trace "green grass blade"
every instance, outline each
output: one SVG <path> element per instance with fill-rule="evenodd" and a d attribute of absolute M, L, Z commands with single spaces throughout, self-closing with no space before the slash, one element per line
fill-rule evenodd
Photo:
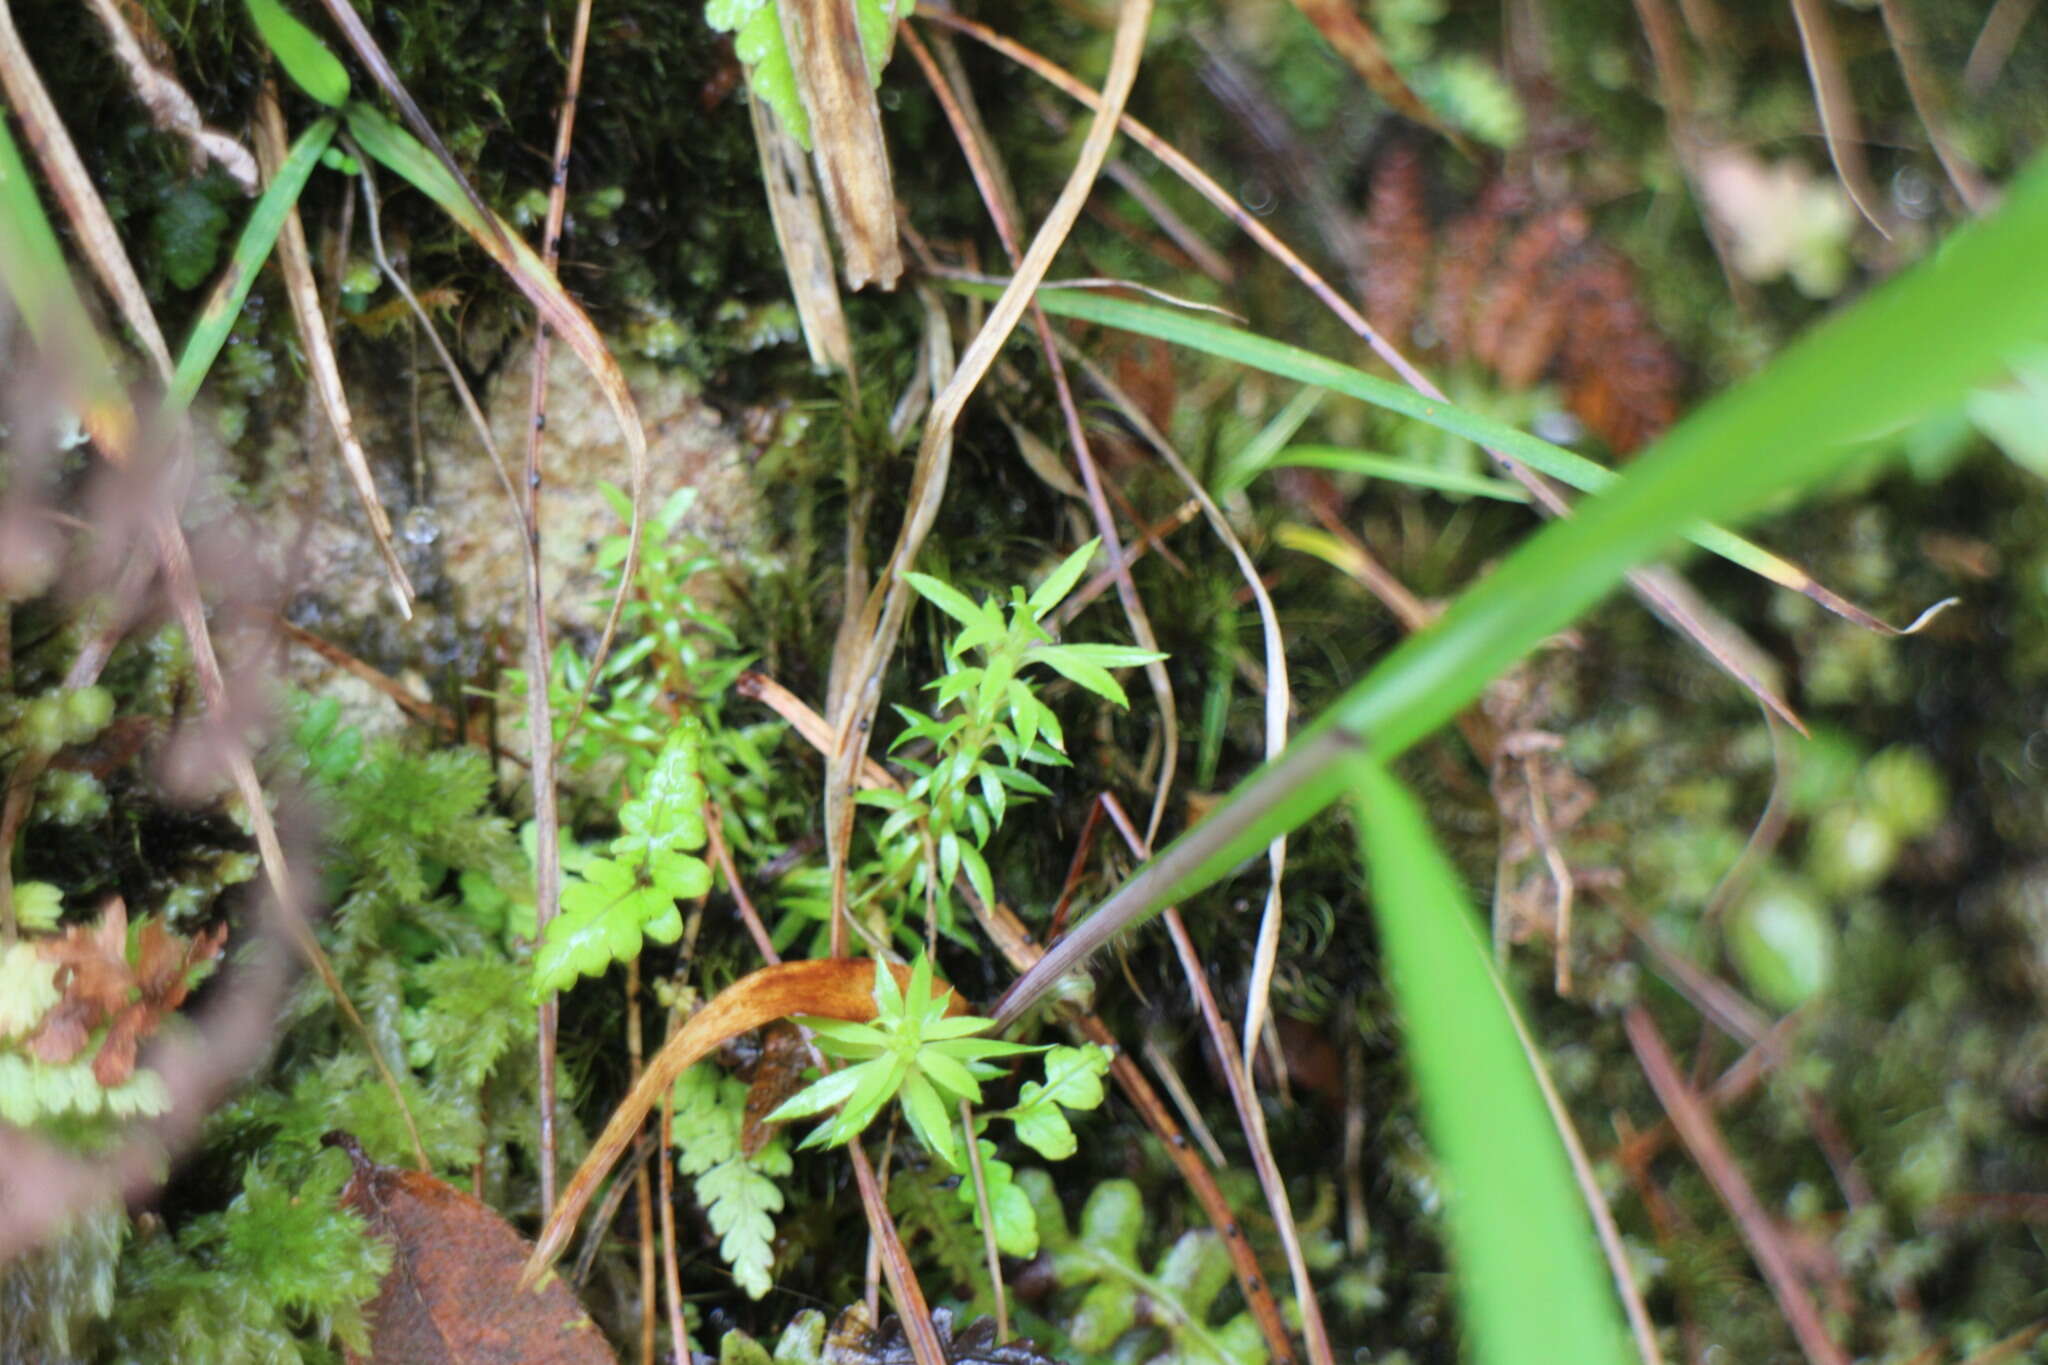
<path fill-rule="evenodd" d="M 1480 1365 L 1602 1365 L 1631 1359 L 1611 1279 L 1599 1252 L 1570 1164 L 1519 1039 L 1512 1000 L 1453 870 L 1437 847 L 1413 796 L 1375 760 L 1356 756 L 1344 764 L 1352 787 L 1386 976 L 1403 1024 L 1405 1053 L 1416 1083 L 1426 1135 L 1442 1170 L 1446 1220 L 1467 1339 Z"/>
<path fill-rule="evenodd" d="M 1296 392 L 1286 405 L 1248 441 L 1219 464 L 1210 481 L 1210 492 L 1218 499 L 1226 498 L 1247 486 L 1257 474 L 1274 462 L 1275 453 L 1287 445 L 1327 395 L 1321 388 L 1305 387 Z"/>
<path fill-rule="evenodd" d="M 253 283 L 276 243 L 288 215 L 338 128 L 335 118 L 323 117 L 307 128 L 295 142 L 246 221 L 226 271 L 218 281 L 178 357 L 166 402 L 174 411 L 190 404 L 239 318 Z"/>
<path fill-rule="evenodd" d="M 59 242 L 5 119 L 0 117 L 0 282 L 38 346 L 56 359 L 62 382 L 76 386 L 72 395 L 82 410 L 78 418 L 93 438 L 124 452 L 134 436 L 135 414 L 117 380 L 104 343 L 74 285 Z"/>
<path fill-rule="evenodd" d="M 1276 452 L 1266 463 L 1266 467 L 1304 467 L 1359 474 L 1418 487 L 1524 503 L 1530 499 L 1527 490 L 1512 482 L 1451 470 L 1435 468 L 1413 461 L 1335 446 L 1306 444 L 1289 446 Z"/>
<path fill-rule="evenodd" d="M 1342 393 L 1471 439 L 1583 492 L 1598 493 L 1612 487 L 1622 475 L 1596 462 L 1497 420 L 1427 396 L 1411 388 L 1295 346 L 1240 329 L 1214 319 L 1155 304 L 1119 299 L 1088 290 L 1040 289 L 1039 300 L 1047 312 L 1125 330 L 1182 345 L 1282 377 Z M 1719 527 L 1694 525 L 1683 533 L 1696 544 L 1774 582 L 1789 583 L 1797 574 L 1770 552 Z M 1229 476 L 1240 487 L 1260 470 L 1241 459 L 1233 461 Z M 961 282 L 952 288 L 993 298 L 995 286 Z"/>
<path fill-rule="evenodd" d="M 1833 468 L 1868 438 L 1956 400 L 1999 370 L 2020 347 L 2048 333 L 2048 159 L 2013 184 L 2001 210 L 1960 230 L 1940 251 L 1791 345 L 1761 374 L 1692 414 L 1639 460 L 1607 493 L 1583 502 L 1574 516 L 1547 525 L 1459 598 L 1437 623 L 1394 649 L 1300 736 L 1288 752 L 1246 780 L 1198 826 L 1150 861 L 1010 990 L 996 1016 L 1007 1025 L 1056 980 L 1118 933 L 1225 877 L 1272 838 L 1296 827 L 1340 792 L 1339 760 L 1365 746 L 1382 759 L 1398 754 L 1449 720 L 1509 665 L 1606 595 L 1630 568 L 1665 551 L 1689 527 L 1751 511 L 1773 494 L 1802 486 Z M 1314 381 L 1335 388 L 1345 367 L 1321 361 Z"/>
<path fill-rule="evenodd" d="M 0 119 L 0 265 L 10 294 L 32 334 L 40 339 L 51 326 L 69 322 L 58 317 L 67 296 L 73 308 L 78 303 L 68 288 L 68 265 L 5 119 Z"/>
<path fill-rule="evenodd" d="M 343 65 L 313 32 L 275 0 L 245 0 L 260 35 L 289 77 L 310 97 L 331 108 L 341 108 L 350 94 L 350 79 Z"/>

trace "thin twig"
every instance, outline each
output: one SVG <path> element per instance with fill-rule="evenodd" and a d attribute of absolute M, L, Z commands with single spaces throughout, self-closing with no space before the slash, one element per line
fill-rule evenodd
<path fill-rule="evenodd" d="M 1997 80 L 2005 65 L 2019 34 L 2024 29 L 2039 0 L 1995 0 L 1964 63 L 1962 81 L 1965 91 L 1974 99 L 1980 99 Z"/>
<path fill-rule="evenodd" d="M 847 1143 L 859 1193 L 871 1228 L 879 1244 L 884 1275 L 888 1280 L 916 1365 L 947 1365 L 947 1356 L 932 1325 L 929 1308 L 891 1218 L 879 1184 L 859 1138 Z"/>
<path fill-rule="evenodd" d="M 1264 1118 L 1231 1027 L 1222 1016 L 1198 956 L 1176 906 L 1166 908 L 1163 917 L 1199 1012 L 1210 1037 L 1251 1153 L 1254 1169 L 1276 1226 L 1293 1281 L 1309 1357 L 1313 1365 L 1333 1365 L 1334 1357 L 1306 1262 L 1288 1194 L 1267 1134 Z M 1105 794 L 1109 813 L 1133 854 L 1143 859 L 1146 851 L 1120 806 Z"/>
<path fill-rule="evenodd" d="M 959 1112 L 967 1146 L 977 1209 L 982 1223 L 985 1258 L 990 1277 L 995 1310 L 997 1342 L 1007 1341 L 1010 1337 L 1006 1292 L 1002 1277 L 994 1214 L 990 1201 L 979 1141 L 976 1136 L 971 1102 L 963 1098 L 959 1103 Z"/>
<path fill-rule="evenodd" d="M 714 799 L 706 799 L 704 815 L 709 846 L 715 861 L 733 896 L 743 923 L 763 959 L 771 964 L 780 958 L 740 878 L 724 833 L 724 817 L 722 809 Z"/>
<path fill-rule="evenodd" d="M 673 1164 L 669 1157 L 673 1139 L 673 1090 L 672 1086 L 662 1099 L 658 1130 L 660 1215 L 663 1258 L 663 1294 L 670 1328 L 673 1365 L 689 1365 L 690 1359 L 680 1283 L 676 1231 L 674 1177 Z"/>
<path fill-rule="evenodd" d="M 650 1177 L 644 1165 L 634 1173 L 632 1183 L 637 1213 L 641 1311 L 640 1352 L 642 1365 L 654 1365 L 657 1327 L 655 1218 Z M 626 963 L 625 1002 L 629 1076 L 636 1083 L 643 1068 L 643 1030 L 640 1009 L 640 976 L 638 958 L 629 958 Z M 665 1166 L 667 1148 L 663 1145 L 660 1149 Z"/>
<path fill-rule="evenodd" d="M 1649 1081 L 1682 1140 L 1736 1222 L 1810 1365 L 1847 1365 L 1848 1355 L 1828 1336 L 1817 1309 L 1776 1226 L 1754 1192 L 1697 1094 L 1684 1082 L 1653 1020 L 1641 1006 L 1631 1006 L 1624 1015 L 1624 1028 Z"/>
<path fill-rule="evenodd" d="M 1888 241 L 1892 235 L 1880 210 L 1878 193 L 1870 180 L 1864 156 L 1861 127 L 1829 13 L 1823 0 L 1790 0 L 1828 151 L 1845 190 L 1864 218 Z"/>
<path fill-rule="evenodd" d="M 302 222 L 295 203 L 287 209 L 275 251 L 299 334 L 307 368 L 385 572 L 401 617 L 412 619 L 414 590 L 394 545 L 389 517 L 379 497 L 366 453 L 358 439 L 333 344 L 322 309 Z M 274 80 L 266 80 L 258 92 L 256 125 L 258 157 L 266 182 L 274 176 L 288 154 L 286 131 Z"/>
<path fill-rule="evenodd" d="M 1229 1161 L 1171 1060 L 1152 1037 L 1148 1036 L 1141 1048 L 1142 1054 L 1155 1073 L 1206 1156 L 1218 1168 L 1228 1167 Z"/>
<path fill-rule="evenodd" d="M 204 125 L 196 103 L 173 75 L 151 61 L 115 0 L 91 0 L 93 9 L 106 31 L 117 60 L 122 65 L 136 96 L 159 129 L 180 137 L 188 143 L 195 162 L 212 160 L 250 194 L 257 192 L 258 166 L 247 150 L 230 135 Z"/>
<path fill-rule="evenodd" d="M 527 512 L 483 411 L 454 358 L 404 274 L 388 256 L 382 234 L 377 185 L 372 171 L 373 159 L 356 148 L 345 132 L 338 136 L 349 146 L 360 169 L 361 190 L 372 253 L 381 273 L 405 301 L 431 345 L 455 395 L 494 468 L 520 530 L 523 555 L 533 553 L 527 530 Z"/>
<path fill-rule="evenodd" d="M 1901 0 L 1879 0 L 1879 8 L 1914 109 L 1927 131 L 1930 145 L 1952 186 L 1972 214 L 1981 214 L 1993 205 L 1994 196 L 1975 169 L 1952 142 L 1947 133 L 1945 102 L 1923 58 L 1922 42 L 1916 21 Z"/>
<path fill-rule="evenodd" d="M 525 471 L 528 633 L 526 648 L 528 723 L 536 829 L 536 936 L 542 935 L 557 911 L 561 882 L 556 785 L 556 747 L 553 723 L 547 624 L 540 570 L 541 450 L 552 332 L 544 318 L 538 320 L 534 344 Z M 566 210 L 567 168 L 587 41 L 592 0 L 579 0 L 550 171 L 550 193 L 540 255 L 549 274 L 557 272 L 561 232 Z M 554 1205 L 556 1167 L 556 1036 L 559 1002 L 552 995 L 538 1007 L 538 1052 L 540 1201 L 544 1209 Z M 633 565 L 629 554 L 620 593 L 629 591 Z M 591 678 L 594 683 L 602 661 L 593 663 Z M 494 226 L 497 220 L 486 211 L 483 216 Z"/>

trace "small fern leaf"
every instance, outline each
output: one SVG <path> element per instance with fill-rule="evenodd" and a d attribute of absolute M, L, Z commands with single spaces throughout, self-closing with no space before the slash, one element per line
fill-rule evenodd
<path fill-rule="evenodd" d="M 774 1215 L 784 1208 L 784 1197 L 774 1178 L 790 1173 L 790 1156 L 780 1139 L 770 1142 L 751 1158 L 742 1152 L 740 1134 L 745 1112 L 747 1086 L 703 1062 L 684 1072 L 674 1087 L 673 1131 L 679 1172 L 694 1177 L 694 1190 L 712 1228 L 720 1239 L 720 1253 L 749 1297 L 759 1300 L 772 1286 Z"/>

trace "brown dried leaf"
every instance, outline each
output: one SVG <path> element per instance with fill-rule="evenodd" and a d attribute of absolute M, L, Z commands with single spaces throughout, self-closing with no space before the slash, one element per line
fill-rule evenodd
<path fill-rule="evenodd" d="M 902 270 L 891 175 L 874 86 L 855 20 L 854 6 L 841 0 L 798 0 L 777 6 L 801 98 L 809 118 L 817 177 L 842 253 L 847 287 L 858 290 L 871 281 L 892 290 Z"/>
<path fill-rule="evenodd" d="M 95 1013 L 91 1016 L 93 1025 L 126 1005 L 136 984 L 126 956 L 127 918 L 124 902 L 116 897 L 107 903 L 96 926 L 71 925 L 61 937 L 42 944 L 40 951 L 46 959 L 60 964 L 57 983 L 66 1004 L 74 1003 Z"/>
<path fill-rule="evenodd" d="M 46 1064 L 59 1065 L 70 1062 L 82 1051 L 89 1037 L 90 1025 L 87 1021 L 94 1016 L 91 1008 L 75 1001 L 64 1001 L 51 1009 L 28 1044 L 31 1054 Z"/>
<path fill-rule="evenodd" d="M 324 1140 L 347 1151 L 356 1171 L 340 1195 L 343 1204 L 364 1216 L 373 1234 L 392 1245 L 393 1261 L 371 1310 L 371 1351 L 367 1356 L 348 1351 L 349 1362 L 404 1362 L 413 1365 L 616 1365 L 616 1356 L 563 1282 L 555 1279 L 529 1293 L 517 1288 L 519 1273 L 531 1247 L 504 1219 L 483 1203 L 428 1174 L 372 1163 L 352 1136 L 335 1131 Z"/>
<path fill-rule="evenodd" d="M 756 1155 L 772 1138 L 781 1125 L 764 1122 L 767 1115 L 805 1087 L 803 1073 L 810 1060 L 809 1048 L 794 1025 L 779 1021 L 764 1028 L 761 1052 L 753 1063 L 743 1116 L 740 1140 L 741 1151 L 748 1156 Z"/>
<path fill-rule="evenodd" d="M 108 903 L 97 926 L 76 925 L 40 946 L 43 957 L 60 964 L 56 983 L 63 996 L 28 1045 L 39 1059 L 54 1065 L 70 1061 L 83 1050 L 93 1029 L 112 1021 L 93 1065 L 94 1076 L 103 1086 L 117 1086 L 133 1074 L 137 1049 L 184 1000 L 189 990 L 191 967 L 217 958 L 226 938 L 226 925 L 189 941 L 167 930 L 160 919 L 147 919 L 138 931 L 135 964 L 127 958 L 127 918 L 124 903 L 117 898 Z"/>

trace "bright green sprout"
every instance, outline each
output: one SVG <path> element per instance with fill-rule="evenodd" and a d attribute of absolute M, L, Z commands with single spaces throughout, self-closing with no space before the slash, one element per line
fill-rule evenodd
<path fill-rule="evenodd" d="M 1020 764 L 1065 765 L 1064 737 L 1055 713 L 1041 701 L 1025 670 L 1039 665 L 1121 708 L 1129 699 L 1110 670 L 1142 666 L 1166 657 L 1154 651 L 1106 643 L 1059 643 L 1042 623 L 1078 584 L 1100 541 L 1090 541 L 1069 555 L 1028 598 L 1021 587 L 1012 588 L 1007 606 L 995 598 L 977 602 L 942 580 L 914 572 L 905 576 L 911 587 L 961 626 L 947 649 L 949 672 L 927 686 L 937 697 L 933 715 L 902 706 L 894 708 L 906 724 L 891 750 L 927 740 L 933 753 L 925 761 L 898 754 L 896 761 L 913 776 L 901 792 L 877 788 L 860 792 L 858 802 L 889 813 L 876 838 L 882 854 L 884 894 L 900 886 L 929 897 L 941 932 L 949 932 L 953 921 L 946 891 L 961 872 L 984 903 L 995 900 L 993 877 L 983 850 L 1014 802 L 1050 792 Z"/>
<path fill-rule="evenodd" d="M 932 1153 L 956 1171 L 964 1170 L 965 1154 L 954 1131 L 954 1114 L 960 1101 L 979 1102 L 982 1080 L 1001 1074 L 986 1059 L 1045 1051 L 1040 1047 L 972 1036 L 990 1027 L 990 1020 L 971 1016 L 947 1017 L 952 992 L 934 993 L 930 958 L 921 956 L 912 968 L 907 991 L 900 989 L 893 973 L 884 966 L 876 971 L 873 995 L 877 1012 L 873 1025 L 807 1017 L 797 1021 L 812 1031 L 821 1052 L 853 1063 L 823 1077 L 767 1116 L 771 1122 L 807 1117 L 839 1106 L 839 1113 L 805 1137 L 800 1148 L 843 1145 L 863 1131 L 892 1097 L 899 1098 L 911 1129 Z"/>

